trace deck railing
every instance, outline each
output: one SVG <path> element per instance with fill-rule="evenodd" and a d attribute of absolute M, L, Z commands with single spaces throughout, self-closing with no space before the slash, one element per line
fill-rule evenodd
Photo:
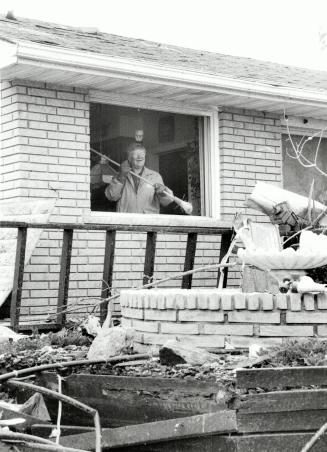
<path fill-rule="evenodd" d="M 57 305 L 57 321 L 55 327 L 65 326 L 66 318 L 65 309 L 67 305 L 68 298 L 71 257 L 74 231 L 105 231 L 105 245 L 101 298 L 108 298 L 111 294 L 111 290 L 114 264 L 116 232 L 138 232 L 147 234 L 145 255 L 143 285 L 153 277 L 154 271 L 157 233 L 178 234 L 187 234 L 187 240 L 184 264 L 184 271 L 193 270 L 198 235 L 212 235 L 221 236 L 221 243 L 219 255 L 219 262 L 226 253 L 230 245 L 232 234 L 232 228 L 225 225 L 218 227 L 157 226 L 116 224 L 104 225 L 95 224 L 39 223 L 29 223 L 14 221 L 0 221 L 0 228 L 18 228 L 16 254 L 10 312 L 11 328 L 16 331 L 21 328 L 19 324 L 23 282 L 26 244 L 28 228 L 36 228 L 48 230 L 63 230 Z M 182 278 L 181 287 L 187 289 L 192 288 L 192 275 L 187 275 Z M 100 307 L 100 317 L 103 322 L 107 314 L 107 304 L 103 303 Z M 223 286 L 227 286 L 228 268 L 225 268 Z M 220 270 L 218 270 L 217 279 L 217 285 L 220 277 Z M 38 327 L 51 327 L 47 325 L 38 325 Z"/>

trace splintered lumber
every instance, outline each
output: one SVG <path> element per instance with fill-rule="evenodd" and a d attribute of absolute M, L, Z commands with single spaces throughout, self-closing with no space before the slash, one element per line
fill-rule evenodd
<path fill-rule="evenodd" d="M 236 436 L 226 439 L 225 438 L 226 449 L 216 449 L 216 452 L 230 451 L 237 452 L 300 452 L 302 448 L 313 435 L 312 433 L 277 433 L 275 434 L 250 435 Z M 326 450 L 326 439 L 322 438 L 312 447 L 311 452 L 322 452 Z M 232 446 L 233 443 L 234 449 Z"/>
<path fill-rule="evenodd" d="M 63 393 L 97 409 L 99 413 L 103 427 L 115 427 L 189 416 L 211 412 L 227 408 L 225 401 L 217 401 L 216 394 L 224 388 L 216 382 L 202 382 L 191 380 L 184 381 L 180 379 L 153 377 L 123 377 L 107 375 L 75 374 L 66 378 L 62 383 L 62 389 Z M 69 405 L 63 412 L 62 423 L 74 425 L 79 418 L 79 424 L 86 426 L 91 424 L 87 417 L 80 417 L 78 411 Z M 41 386 L 53 389 L 57 387 L 57 377 L 55 373 L 42 373 L 38 378 L 37 383 Z M 57 405 L 55 401 L 46 398 L 46 404 L 53 422 L 55 422 L 57 410 Z"/>
<path fill-rule="evenodd" d="M 251 369 L 238 370 L 236 373 L 236 383 L 238 388 L 243 388 L 247 389 L 256 388 L 274 389 L 275 388 L 299 388 L 305 386 L 327 386 L 327 366 L 307 367 L 289 367 L 273 368 Z"/>
<path fill-rule="evenodd" d="M 309 390 L 278 391 L 274 392 L 253 394 L 242 396 L 242 400 L 236 400 L 233 407 L 239 411 L 237 412 L 243 414 L 262 413 L 275 413 L 291 411 L 318 410 L 327 410 L 327 389 L 312 389 Z"/>
<path fill-rule="evenodd" d="M 183 418 L 172 419 L 111 429 L 102 429 L 102 448 L 115 448 L 132 446 L 140 444 L 149 444 L 177 439 L 197 437 L 221 433 L 231 433 L 236 431 L 236 423 L 235 412 L 231 410 L 227 410 L 217 412 Z M 95 436 L 93 432 L 62 437 L 61 443 L 63 446 L 74 447 L 82 447 L 86 449 L 93 449 Z"/>
<path fill-rule="evenodd" d="M 238 433 L 253 433 L 276 432 L 296 432 L 314 431 L 320 428 L 322 424 L 324 424 L 327 418 L 327 410 L 307 410 L 303 411 L 293 411 L 269 413 L 255 413 L 251 414 L 237 413 Z"/>

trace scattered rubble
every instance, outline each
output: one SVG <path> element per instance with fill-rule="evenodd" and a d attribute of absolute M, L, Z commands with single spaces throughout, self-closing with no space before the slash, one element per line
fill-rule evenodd
<path fill-rule="evenodd" d="M 160 350 L 160 361 L 162 364 L 171 365 L 186 363 L 192 365 L 202 365 L 206 363 L 211 363 L 217 361 L 217 355 L 208 352 L 202 349 L 174 340 L 168 340 L 163 346 Z"/>
<path fill-rule="evenodd" d="M 107 359 L 113 356 L 126 353 L 131 353 L 133 345 L 133 340 L 135 336 L 135 330 L 131 328 L 127 328 L 119 326 L 110 328 L 104 327 L 97 335 L 91 345 L 89 351 L 87 355 L 88 359 Z"/>

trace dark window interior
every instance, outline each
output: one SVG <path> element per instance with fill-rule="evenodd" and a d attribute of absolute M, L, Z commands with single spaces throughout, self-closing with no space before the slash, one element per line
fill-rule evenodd
<path fill-rule="evenodd" d="M 146 149 L 146 167 L 159 173 L 165 185 L 171 189 L 177 197 L 193 204 L 193 215 L 201 215 L 200 171 L 199 156 L 199 129 L 201 118 L 195 116 L 163 112 L 159 111 L 116 106 L 96 103 L 91 103 L 90 120 L 91 148 L 95 149 L 120 164 L 127 159 L 127 147 L 136 141 L 136 135 L 139 130 L 144 134 L 142 143 Z M 107 185 L 103 182 L 99 165 L 100 157 L 91 152 L 91 211 L 100 211 L 115 212 L 117 203 L 108 200 L 104 193 Z M 181 213 L 173 203 L 165 207 L 161 206 L 160 213 L 176 215 Z M 113 170 L 112 175 L 119 171 L 119 167 L 110 164 Z M 92 174 L 100 174 L 95 179 Z"/>
<path fill-rule="evenodd" d="M 308 196 L 313 179 L 314 181 L 314 199 L 324 204 L 327 204 L 327 177 L 319 172 L 315 167 L 305 167 L 295 159 L 293 158 L 295 154 L 290 141 L 288 134 L 282 134 L 283 163 L 283 172 L 284 188 L 304 196 Z M 318 168 L 327 173 L 327 138 L 322 138 L 319 143 L 319 137 L 314 137 L 307 142 L 305 137 L 298 135 L 291 135 L 295 146 L 306 141 L 303 148 L 302 161 L 305 165 L 315 161 L 316 153 L 318 147 L 317 161 L 316 162 Z"/>

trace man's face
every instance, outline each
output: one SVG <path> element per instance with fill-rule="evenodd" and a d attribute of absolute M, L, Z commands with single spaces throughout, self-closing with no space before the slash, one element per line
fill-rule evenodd
<path fill-rule="evenodd" d="M 128 160 L 130 165 L 132 169 L 139 170 L 143 168 L 145 164 L 145 157 L 146 153 L 145 150 L 141 149 L 137 149 L 130 152 L 129 151 Z"/>

